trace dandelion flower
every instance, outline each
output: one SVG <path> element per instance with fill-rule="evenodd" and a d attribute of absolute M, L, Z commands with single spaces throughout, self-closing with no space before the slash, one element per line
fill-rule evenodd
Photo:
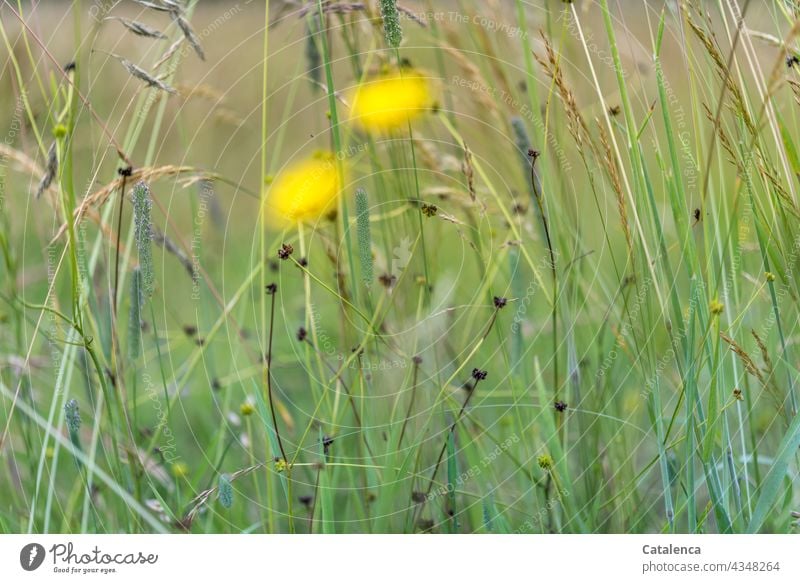
<path fill-rule="evenodd" d="M 308 159 L 290 165 L 275 177 L 269 186 L 264 205 L 264 219 L 270 224 L 285 226 L 302 221 L 318 219 L 322 215 L 335 209 L 335 203 L 341 189 L 342 181 L 337 170 L 335 156 L 329 152 L 320 152 Z"/>
<path fill-rule="evenodd" d="M 418 72 L 411 70 L 402 70 L 388 73 L 366 81 L 355 92 L 351 114 L 352 121 L 369 132 L 384 133 L 405 127 L 408 121 L 418 117 L 432 106 L 431 90 L 427 79 Z"/>

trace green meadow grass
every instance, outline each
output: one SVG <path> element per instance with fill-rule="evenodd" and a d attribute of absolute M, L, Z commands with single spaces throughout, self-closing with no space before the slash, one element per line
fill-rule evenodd
<path fill-rule="evenodd" d="M 783 0 L 691 3 L 477 1 L 281 2 L 109 2 L 35 3 L 8 0 L 0 8 L 2 135 L 0 150 L 0 533 L 284 533 L 715 533 L 794 532 L 799 514 L 798 318 L 800 314 L 800 164 L 797 108 L 800 103 L 800 8 Z M 345 183 L 334 213 L 289 229 L 264 226 L 259 200 L 287 164 L 318 151 L 330 151 Z M 392 133 L 367 133 L 349 121 L 352 92 L 364 79 L 399 64 L 424 72 L 435 92 L 435 106 Z"/>

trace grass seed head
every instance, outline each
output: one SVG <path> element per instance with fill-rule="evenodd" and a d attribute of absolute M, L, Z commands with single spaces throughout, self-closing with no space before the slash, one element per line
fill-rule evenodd
<path fill-rule="evenodd" d="M 400 24 L 400 18 L 397 4 L 397 0 L 380 0 L 380 9 L 383 25 L 385 38 L 387 45 L 395 49 L 399 47 L 403 37 L 402 28 Z"/>
<path fill-rule="evenodd" d="M 154 271 L 152 253 L 152 235 L 151 210 L 152 204 L 150 190 L 146 183 L 140 181 L 134 186 L 132 194 L 134 215 L 134 232 L 135 242 L 139 258 L 139 267 L 141 271 L 141 292 L 144 298 L 149 298 L 153 295 L 154 287 Z"/>

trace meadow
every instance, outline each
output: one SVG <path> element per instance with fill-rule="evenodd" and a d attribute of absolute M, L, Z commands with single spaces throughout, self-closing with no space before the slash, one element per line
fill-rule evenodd
<path fill-rule="evenodd" d="M 800 48 L 800 5 L 790 0 L 629 1 L 621 0 L 284 1 L 106 0 L 59 2 L 1 0 L 0 25 L 0 533 L 791 533 L 800 525 L 798 378 L 800 298 Z"/>

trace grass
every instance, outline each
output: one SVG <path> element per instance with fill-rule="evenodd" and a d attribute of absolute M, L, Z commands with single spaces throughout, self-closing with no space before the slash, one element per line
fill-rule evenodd
<path fill-rule="evenodd" d="M 798 229 L 800 16 L 784 2 L 719 2 L 665 7 L 614 2 L 531 3 L 415 2 L 343 3 L 188 2 L 162 12 L 141 3 L 32 3 L 8 0 L 0 5 L 2 128 L 0 156 L 0 532 L 400 533 L 792 532 L 797 528 L 800 421 L 797 411 L 800 233 Z M 263 209 L 296 160 L 331 160 L 340 194 L 334 205 L 299 223 L 277 225 Z M 361 89 L 392 70 L 404 88 L 421 73 L 434 94 L 422 111 L 376 131 L 352 116 Z"/>

